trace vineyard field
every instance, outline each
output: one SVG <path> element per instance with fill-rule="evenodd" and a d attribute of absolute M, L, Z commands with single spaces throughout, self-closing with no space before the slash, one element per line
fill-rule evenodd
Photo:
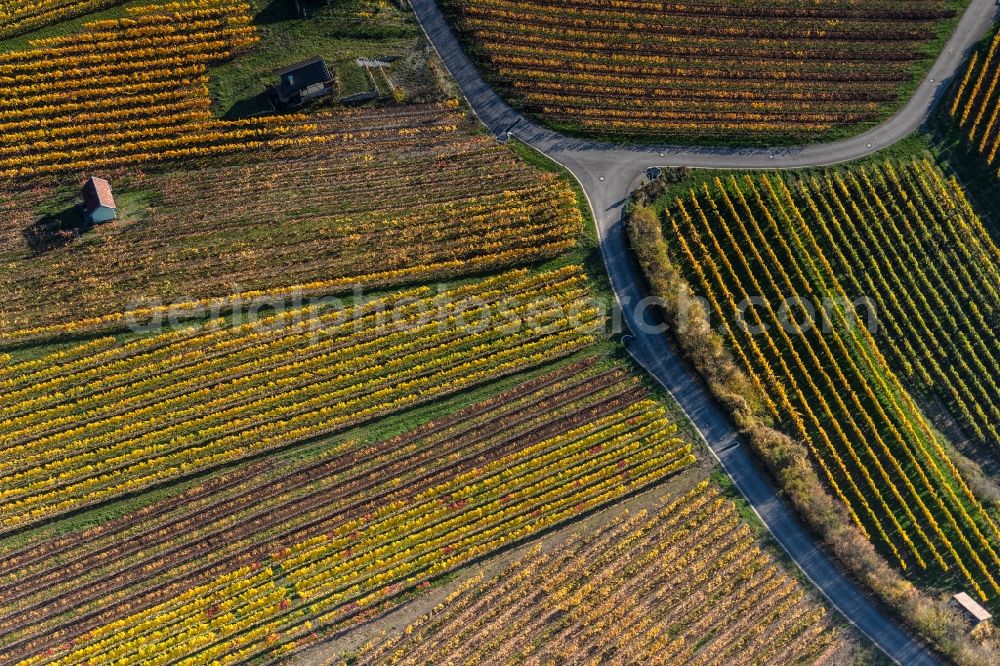
<path fill-rule="evenodd" d="M 270 660 L 305 646 L 323 634 L 369 620 L 428 586 L 430 580 L 476 558 L 671 475 L 694 462 L 691 445 L 679 438 L 663 410 L 628 373 L 591 355 L 560 365 L 495 396 L 384 441 L 367 445 L 349 440 L 331 444 L 319 458 L 278 474 L 269 458 L 218 476 L 179 495 L 90 529 L 71 532 L 0 553 L 5 572 L 0 585 L 8 602 L 0 622 L 5 639 L 0 659 L 28 664 L 89 662 L 93 665 L 158 653 L 205 663 L 216 657 L 229 664 L 253 658 Z"/>
<path fill-rule="evenodd" d="M 973 492 L 949 453 L 950 445 L 930 423 L 908 390 L 922 381 L 961 415 L 967 428 L 989 438 L 996 423 L 995 342 L 987 322 L 994 318 L 997 250 L 956 186 L 925 161 L 826 171 L 822 176 L 745 175 L 711 179 L 666 206 L 665 231 L 672 252 L 694 289 L 707 299 L 734 357 L 761 390 L 762 400 L 774 419 L 807 445 L 829 488 L 845 503 L 856 525 L 892 563 L 928 581 L 948 579 L 992 603 L 997 599 L 1000 532 L 993 511 Z M 872 298 L 880 327 L 871 332 L 866 303 L 852 307 L 857 296 Z M 948 252 L 949 261 L 937 261 L 937 251 Z M 897 283 L 906 274 L 911 285 Z"/>
<path fill-rule="evenodd" d="M 345 310 L 308 306 L 252 322 L 220 327 L 212 323 L 143 337 L 127 344 L 101 338 L 36 360 L 6 364 L 0 372 L 4 398 L 0 399 L 0 529 L 8 531 L 200 471 L 320 436 L 569 355 L 591 344 L 603 326 L 600 310 L 590 303 L 583 272 L 573 266 L 535 275 L 517 271 L 437 294 L 426 287 L 367 301 Z"/>
<path fill-rule="evenodd" d="M 135 307 L 305 285 L 308 293 L 344 293 L 486 272 L 547 260 L 575 248 L 584 226 L 572 191 L 554 176 L 535 171 L 485 137 L 474 135 L 468 117 L 446 105 L 427 105 L 382 112 L 340 112 L 313 119 L 328 140 L 323 144 L 276 151 L 242 163 L 130 176 L 115 183 L 120 199 L 136 193 L 146 201 L 117 223 L 96 228 L 80 239 L 39 252 L 32 249 L 23 232 L 38 218 L 37 208 L 23 206 L 28 195 L 6 198 L 0 206 L 0 288 L 6 297 L 0 308 L 0 337 L 16 339 L 121 328 L 123 317 L 114 315 L 125 305 Z M 50 189 L 34 194 L 36 206 L 49 201 Z M 48 307 L 52 301 L 74 304 L 72 312 Z"/>
<path fill-rule="evenodd" d="M 984 47 L 973 53 L 958 81 L 951 100 L 947 107 L 949 116 L 961 132 L 968 147 L 977 154 L 988 167 L 995 170 L 1000 149 L 1000 66 L 1000 31 Z M 995 173 L 1000 178 L 1000 170 Z"/>
<path fill-rule="evenodd" d="M 914 2 L 838 0 L 820 4 L 788 0 L 757 0 L 737 5 L 719 0 L 691 4 L 634 0 L 610 4 L 593 0 L 560 0 L 556 2 L 495 0 L 446 0 L 446 5 L 469 50 L 491 81 L 512 103 L 558 129 L 591 135 L 643 140 L 743 144 L 820 141 L 855 133 L 888 117 L 903 101 L 936 49 L 956 13 L 956 3 L 945 1 Z"/>
<path fill-rule="evenodd" d="M 298 118 L 273 116 L 224 121 L 213 118 L 209 106 L 207 66 L 230 58 L 258 41 L 247 4 L 225 0 L 192 0 L 175 4 L 128 7 L 127 17 L 86 22 L 78 33 L 31 40 L 31 48 L 0 53 L 0 78 L 8 91 L 0 105 L 0 180 L 16 180 L 96 169 L 111 169 L 172 160 L 205 157 L 318 140 L 304 136 L 310 128 Z"/>
<path fill-rule="evenodd" d="M 807 221 L 824 231 L 823 247 L 846 288 L 851 294 L 865 294 L 874 300 L 882 329 L 876 341 L 899 375 L 916 390 L 935 393 L 964 429 L 967 436 L 995 450 L 1000 445 L 1000 358 L 996 326 L 1000 315 L 1000 250 L 966 198 L 961 186 L 924 159 L 901 164 L 886 163 L 797 182 L 795 188 L 806 201 L 810 197 L 818 206 L 808 210 Z"/>
<path fill-rule="evenodd" d="M 843 637 L 823 607 L 756 545 L 753 536 L 732 505 L 705 481 L 691 492 L 671 502 L 623 515 L 595 533 L 574 535 L 567 543 L 547 551 L 539 548 L 492 579 L 473 578 L 401 634 L 359 650 L 357 664 L 393 664 L 484 663 L 501 654 L 514 663 L 773 664 L 844 664 L 849 657 Z"/>

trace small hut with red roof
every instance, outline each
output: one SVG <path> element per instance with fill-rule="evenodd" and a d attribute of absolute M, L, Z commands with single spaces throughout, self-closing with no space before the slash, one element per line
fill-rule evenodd
<path fill-rule="evenodd" d="M 117 210 L 109 182 L 104 179 L 92 176 L 85 181 L 82 191 L 83 201 L 83 211 L 87 221 L 96 224 L 110 221 L 117 218 Z"/>

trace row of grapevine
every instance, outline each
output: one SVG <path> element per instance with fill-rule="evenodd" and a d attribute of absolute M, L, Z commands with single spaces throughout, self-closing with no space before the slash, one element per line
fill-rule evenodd
<path fill-rule="evenodd" d="M 516 663 L 599 663 L 696 664 L 831 663 L 844 656 L 845 642 L 820 604 L 807 596 L 802 585 L 785 574 L 759 547 L 731 504 L 713 487 L 704 482 L 672 502 L 622 515 L 595 533 L 575 536 L 566 543 L 546 552 L 537 549 L 492 579 L 472 578 L 431 611 L 395 636 L 369 644 L 359 651 L 358 664 L 482 663 L 500 655 Z"/>
<path fill-rule="evenodd" d="M 85 23 L 80 33 L 35 40 L 29 49 L 0 54 L 0 76 L 7 92 L 0 104 L 0 119 L 5 129 L 0 140 L 0 179 L 20 179 L 55 173 L 111 168 L 169 159 L 186 159 L 321 139 L 302 136 L 310 127 L 292 118 L 265 117 L 225 122 L 213 118 L 205 102 L 208 97 L 206 67 L 254 44 L 258 40 L 246 3 L 224 0 L 193 0 L 189 2 L 131 8 L 125 18 Z"/>
<path fill-rule="evenodd" d="M 362 622 L 427 586 L 427 582 L 469 561 L 670 475 L 694 462 L 690 446 L 677 438 L 665 414 L 626 373 L 589 357 L 531 379 L 508 391 L 392 439 L 363 447 L 348 440 L 328 449 L 316 462 L 293 464 L 287 473 L 277 475 L 261 462 L 245 472 L 232 472 L 189 492 L 183 501 L 170 500 L 100 526 L 0 555 L 7 572 L 0 586 L 10 604 L 0 619 L 6 640 L 0 658 L 28 663 L 111 663 L 141 660 L 233 663 L 256 657 L 277 658 L 314 640 L 321 633 Z"/>
<path fill-rule="evenodd" d="M 913 64 L 923 59 L 943 19 L 955 13 L 947 2 L 924 2 L 919 9 L 883 0 L 862 7 L 849 0 L 810 5 L 762 0 L 738 5 L 717 0 L 695 4 L 638 2 L 608 4 L 591 0 L 561 0 L 557 2 L 502 0 L 479 1 L 449 0 L 446 5 L 492 78 L 516 104 L 559 125 L 595 133 L 664 138 L 765 140 L 819 138 L 837 130 L 878 121 L 897 103 L 907 82 L 911 80 Z"/>
<path fill-rule="evenodd" d="M 998 578 L 1000 530 L 989 512 L 971 490 L 946 451 L 946 447 L 912 399 L 851 302 L 857 295 L 909 301 L 914 290 L 885 288 L 870 295 L 856 278 L 866 272 L 872 260 L 912 244 L 914 232 L 906 234 L 907 242 L 883 237 L 890 228 L 920 217 L 879 213 L 878 196 L 885 191 L 886 201 L 903 201 L 908 191 L 900 182 L 883 189 L 860 186 L 853 172 L 831 172 L 827 183 L 769 176 L 717 179 L 667 210 L 673 247 L 696 287 L 708 297 L 715 315 L 730 323 L 744 310 L 739 303 L 754 303 L 746 314 L 747 325 L 726 325 L 727 339 L 745 370 L 770 392 L 774 415 L 807 444 L 833 491 L 844 501 L 858 527 L 902 568 L 938 574 L 952 572 L 985 600 L 1000 594 Z M 934 313 L 913 306 L 893 311 L 893 317 L 907 316 L 907 324 Z M 860 251 L 865 243 L 872 245 L 862 264 L 843 261 L 851 245 Z M 851 236 L 830 237 L 856 225 L 864 230 Z M 902 266 L 920 265 L 908 262 L 888 267 L 900 274 Z M 934 291 L 955 285 L 929 282 Z M 908 337 L 911 343 L 923 335 L 918 330 Z M 860 169 L 862 180 L 871 174 Z M 888 164 L 882 172 L 895 173 Z"/>
<path fill-rule="evenodd" d="M 300 285 L 301 296 L 339 294 L 503 269 L 551 258 L 572 248 L 583 226 L 573 192 L 551 174 L 542 174 L 518 162 L 508 150 L 474 133 L 467 117 L 449 104 L 318 115 L 311 120 L 327 143 L 257 154 L 249 163 L 136 175 L 114 181 L 116 191 L 126 198 L 130 192 L 151 192 L 156 204 L 136 223 L 106 226 L 87 232 L 96 242 L 76 243 L 38 255 L 28 248 L 22 230 L 35 222 L 34 204 L 46 203 L 50 190 L 16 196 L 0 206 L 6 212 L 0 226 L 0 287 L 7 297 L 0 306 L 0 334 L 12 341 L 123 328 L 129 314 L 120 311 L 124 304 L 137 304 L 130 316 L 137 321 L 151 320 L 163 312 L 153 309 L 153 301 L 193 300 L 170 308 L 174 312 L 201 309 L 223 294 L 229 304 L 277 297 L 291 285 Z M 72 313 L 49 307 L 52 301 L 73 303 Z"/>
<path fill-rule="evenodd" d="M 6 368 L 5 392 L 0 400 L 0 525 L 9 530 L 199 471 L 326 434 L 564 356 L 587 345 L 600 326 L 599 310 L 589 302 L 582 272 L 573 266 L 533 276 L 520 270 L 436 295 L 425 289 L 376 299 L 346 310 L 308 308 L 241 325 L 219 327 L 213 324 L 154 335 L 59 365 L 55 375 L 42 380 L 52 367 Z"/>

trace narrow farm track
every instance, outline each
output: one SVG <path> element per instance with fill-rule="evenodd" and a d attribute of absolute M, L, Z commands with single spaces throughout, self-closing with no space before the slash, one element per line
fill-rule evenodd
<path fill-rule="evenodd" d="M 702 434 L 728 474 L 790 557 L 839 611 L 898 664 L 939 664 L 939 659 L 902 629 L 899 624 L 867 598 L 862 590 L 830 560 L 761 470 L 726 414 L 664 335 L 640 321 L 636 305 L 643 300 L 642 278 L 627 249 L 621 210 L 629 193 L 639 184 L 645 169 L 651 166 L 684 166 L 700 168 L 782 169 L 832 165 L 867 156 L 896 143 L 922 127 L 966 57 L 1000 12 L 994 0 L 973 0 L 939 57 L 904 108 L 886 122 L 854 138 L 831 143 L 777 149 L 659 146 L 624 146 L 567 137 L 529 121 L 504 102 L 484 81 L 463 51 L 434 0 L 410 0 L 418 20 L 481 122 L 497 135 L 507 132 L 568 168 L 582 185 L 594 214 L 605 264 L 625 322 L 636 338 L 629 349 L 638 362 L 671 392 Z"/>

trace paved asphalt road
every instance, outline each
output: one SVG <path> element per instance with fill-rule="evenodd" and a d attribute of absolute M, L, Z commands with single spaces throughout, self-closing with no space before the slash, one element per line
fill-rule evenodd
<path fill-rule="evenodd" d="M 948 44 L 907 105 L 891 119 L 857 137 L 833 143 L 775 149 L 697 148 L 671 146 L 627 147 L 567 137 L 532 123 L 510 107 L 486 84 L 462 50 L 434 0 L 410 0 L 419 21 L 481 122 L 498 136 L 506 131 L 567 167 L 581 183 L 595 215 L 604 260 L 624 318 L 635 339 L 629 349 L 638 362 L 664 385 L 687 413 L 729 475 L 780 544 L 813 583 L 843 615 L 897 663 L 907 665 L 940 664 L 938 658 L 904 632 L 896 621 L 880 610 L 824 555 L 788 504 L 781 499 L 728 419 L 694 371 L 681 359 L 667 337 L 639 324 L 636 305 L 643 299 L 641 274 L 627 250 L 621 212 L 627 195 L 640 183 L 644 170 L 651 165 L 720 168 L 790 168 L 827 165 L 859 158 L 890 146 L 920 128 L 967 55 L 997 16 L 996 0 L 973 0 Z"/>

